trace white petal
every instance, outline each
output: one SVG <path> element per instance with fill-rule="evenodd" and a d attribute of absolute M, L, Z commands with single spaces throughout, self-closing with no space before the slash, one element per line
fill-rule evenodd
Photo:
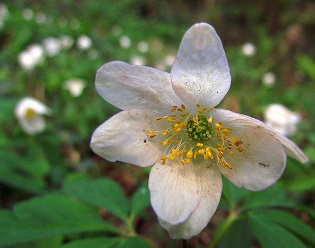
<path fill-rule="evenodd" d="M 230 111 L 220 109 L 216 109 L 215 108 L 214 113 L 218 113 L 215 115 L 222 116 L 219 118 L 224 118 L 225 121 L 230 121 L 228 122 L 234 123 L 236 123 L 232 125 L 238 126 L 242 126 L 244 125 L 254 127 L 261 129 L 265 132 L 270 134 L 282 144 L 287 155 L 303 163 L 307 163 L 308 159 L 302 150 L 293 142 L 284 136 L 279 133 L 275 131 L 264 123 L 258 120 L 248 116 L 240 114 L 235 113 Z"/>
<path fill-rule="evenodd" d="M 147 109 L 161 113 L 168 113 L 172 106 L 182 104 L 172 89 L 169 73 L 148 67 L 143 66 L 131 65 L 123 62 L 115 61 L 104 65 L 97 71 L 96 78 L 96 88 L 99 94 L 107 101 L 117 107 L 125 110 L 128 109 Z"/>
<path fill-rule="evenodd" d="M 216 210 L 220 200 L 222 189 L 222 181 L 220 173 L 216 166 L 212 166 L 206 167 L 205 163 L 199 165 L 195 168 L 198 175 L 198 179 L 200 183 L 201 200 L 196 208 L 188 218 L 187 220 L 182 223 L 176 225 L 172 225 L 160 219 L 160 222 L 163 227 L 168 230 L 170 236 L 174 239 L 188 239 L 198 234 L 206 227 L 210 220 Z"/>
<path fill-rule="evenodd" d="M 152 206 L 159 218 L 173 225 L 180 223 L 186 220 L 195 209 L 200 201 L 199 187 L 198 177 L 192 165 L 188 164 L 183 166 L 178 159 L 173 160 L 166 160 L 165 164 L 158 163 L 153 166 L 150 173 L 149 182 L 149 186 Z"/>
<path fill-rule="evenodd" d="M 148 166 L 154 164 L 163 155 L 156 144 L 152 143 L 155 139 L 151 139 L 148 137 L 147 130 L 156 130 L 155 121 L 155 116 L 152 112 L 145 110 L 136 110 L 131 110 L 123 111 L 115 115 L 98 127 L 92 135 L 91 146 L 93 151 L 102 157 L 110 161 L 120 161 L 130 163 L 141 166 Z"/>
<path fill-rule="evenodd" d="M 19 118 L 19 121 L 21 126 L 25 132 L 32 135 L 36 133 L 42 132 L 45 128 L 46 124 L 45 119 L 41 116 L 38 115 L 28 119 L 24 118 Z"/>
<path fill-rule="evenodd" d="M 228 162 L 232 164 L 232 170 L 224 166 L 219 166 L 220 171 L 232 182 L 237 186 L 256 191 L 257 190 L 261 190 L 275 183 L 281 176 L 284 170 L 286 162 L 286 154 L 283 145 L 287 145 L 291 148 L 294 144 L 284 137 L 271 130 L 263 123 L 253 118 L 243 115 L 234 113 L 230 111 L 217 109 L 213 111 L 213 117 L 216 122 L 222 121 L 225 127 L 231 127 L 230 137 L 234 137 L 239 139 L 243 142 L 242 147 L 244 152 L 235 151 L 235 155 L 233 156 L 228 153 L 225 153 L 224 157 Z M 287 141 L 284 143 L 281 141 Z"/>
<path fill-rule="evenodd" d="M 230 87 L 231 77 L 227 59 L 219 37 L 213 27 L 204 23 L 202 23 L 193 25 L 185 34 L 181 43 L 174 63 L 171 70 L 171 77 L 174 90 L 181 100 L 188 106 L 195 106 L 197 103 L 204 107 L 214 107 L 223 99 Z"/>

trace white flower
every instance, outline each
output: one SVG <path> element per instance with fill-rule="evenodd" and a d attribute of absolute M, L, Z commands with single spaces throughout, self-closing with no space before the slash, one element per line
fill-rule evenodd
<path fill-rule="evenodd" d="M 25 20 L 31 20 L 33 18 L 34 14 L 33 10 L 29 8 L 25 8 L 27 9 L 23 9 L 22 14 Z"/>
<path fill-rule="evenodd" d="M 64 35 L 60 36 L 59 40 L 62 47 L 62 48 L 67 49 L 71 48 L 71 46 L 72 46 L 74 42 L 73 38 L 67 35 Z"/>
<path fill-rule="evenodd" d="M 142 56 L 133 56 L 130 60 L 131 63 L 137 65 L 145 65 L 146 63 L 146 59 Z"/>
<path fill-rule="evenodd" d="M 49 108 L 47 107 L 42 103 L 36 99 L 29 97 L 25 97 L 18 102 L 15 108 L 15 115 L 17 118 L 21 126 L 25 132 L 32 135 L 33 134 L 40 132 L 44 130 L 46 125 L 45 120 L 42 116 L 44 114 L 49 114 L 50 112 Z"/>
<path fill-rule="evenodd" d="M 270 86 L 274 85 L 276 78 L 275 74 L 271 72 L 269 72 L 265 74 L 264 75 L 262 79 L 263 84 L 268 85 L 266 86 Z"/>
<path fill-rule="evenodd" d="M 149 48 L 149 46 L 147 42 L 145 41 L 140 41 L 137 45 L 138 50 L 142 53 L 144 53 L 148 52 Z"/>
<path fill-rule="evenodd" d="M 44 59 L 44 49 L 41 45 L 35 44 L 34 44 L 28 47 L 23 51 L 19 54 L 18 60 L 20 64 L 23 68 L 27 70 L 31 70 L 37 65 L 41 63 Z"/>
<path fill-rule="evenodd" d="M 131 41 L 129 37 L 125 35 L 124 35 L 120 37 L 119 42 L 120 46 L 125 49 L 129 48 L 131 45 Z"/>
<path fill-rule="evenodd" d="M 92 46 L 92 42 L 91 38 L 85 35 L 81 35 L 78 39 L 77 41 L 77 45 L 79 49 L 83 50 L 87 50 L 88 49 Z"/>
<path fill-rule="evenodd" d="M 57 38 L 52 37 L 48 37 L 43 40 L 43 44 L 45 51 L 48 56 L 52 57 L 56 55 L 60 52 L 61 48 L 62 48 L 60 40 Z"/>
<path fill-rule="evenodd" d="M 299 113 L 293 112 L 288 109 L 284 106 L 280 104 L 270 104 L 266 109 L 264 113 L 264 116 L 266 124 L 283 135 L 288 136 L 292 135 L 296 132 L 297 128 L 297 124 L 301 121 L 301 116 Z"/>
<path fill-rule="evenodd" d="M 46 23 L 48 18 L 47 17 L 43 12 L 37 12 L 35 15 L 35 19 L 38 24 L 42 24 Z"/>
<path fill-rule="evenodd" d="M 256 51 L 256 47 L 251 43 L 247 42 L 249 43 L 245 43 L 242 47 L 242 50 L 243 54 L 247 56 L 251 56 L 255 55 Z"/>
<path fill-rule="evenodd" d="M 65 84 L 66 89 L 68 89 L 70 93 L 73 97 L 77 97 L 81 95 L 83 90 L 86 86 L 86 84 L 84 80 L 78 79 L 73 79 L 66 81 Z"/>
<path fill-rule="evenodd" d="M 91 144 L 93 151 L 109 161 L 122 161 L 144 167 L 153 165 L 149 178 L 149 187 L 152 205 L 162 226 L 167 230 L 172 238 L 189 238 L 199 233 L 206 226 L 216 210 L 221 196 L 222 186 L 221 173 L 237 186 L 256 191 L 264 189 L 276 182 L 284 171 L 287 155 L 305 163 L 308 159 L 295 144 L 260 121 L 250 117 L 214 107 L 219 104 L 229 90 L 231 78 L 228 63 L 220 39 L 212 26 L 201 22 L 191 27 L 184 36 L 170 73 L 148 67 L 132 65 L 117 61 L 105 64 L 96 73 L 96 90 L 106 101 L 123 110 L 99 126 L 92 135 Z"/>

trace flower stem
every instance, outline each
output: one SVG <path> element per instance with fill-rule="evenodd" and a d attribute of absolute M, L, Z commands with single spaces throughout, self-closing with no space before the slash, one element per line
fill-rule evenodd
<path fill-rule="evenodd" d="M 208 247 L 209 248 L 215 248 L 218 243 L 224 235 L 232 225 L 232 224 L 238 220 L 239 216 L 233 211 L 231 211 L 229 216 L 221 223 L 215 233 L 211 242 Z"/>

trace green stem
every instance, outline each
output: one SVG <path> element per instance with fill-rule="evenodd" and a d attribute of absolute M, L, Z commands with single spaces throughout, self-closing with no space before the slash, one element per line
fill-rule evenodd
<path fill-rule="evenodd" d="M 134 229 L 133 222 L 134 222 L 134 218 L 132 214 L 126 221 L 126 223 L 128 230 L 128 236 L 132 236 L 136 235 L 136 233 Z"/>
<path fill-rule="evenodd" d="M 215 248 L 218 243 L 224 235 L 232 225 L 233 223 L 237 221 L 239 216 L 233 211 L 232 211 L 228 217 L 221 223 L 215 233 L 211 242 L 208 247 L 209 248 Z"/>

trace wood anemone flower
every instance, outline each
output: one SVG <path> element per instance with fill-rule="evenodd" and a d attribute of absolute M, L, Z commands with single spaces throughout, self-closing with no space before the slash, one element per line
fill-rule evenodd
<path fill-rule="evenodd" d="M 302 162 L 307 162 L 307 157 L 295 144 L 260 121 L 253 118 L 226 110 L 215 108 L 229 91 L 231 79 L 228 62 L 219 37 L 213 27 L 205 23 L 200 23 L 192 26 L 185 34 L 182 40 L 174 63 L 169 73 L 145 66 L 138 66 L 116 61 L 105 64 L 96 73 L 96 90 L 106 101 L 123 110 L 99 126 L 92 135 L 91 147 L 95 153 L 110 161 L 122 161 L 144 167 L 153 165 L 149 178 L 149 187 L 152 206 L 156 213 L 162 226 L 167 230 L 172 238 L 189 238 L 200 233 L 207 224 L 217 208 L 222 193 L 222 174 L 237 186 L 255 191 L 264 189 L 277 181 L 283 173 L 288 155 Z"/>

